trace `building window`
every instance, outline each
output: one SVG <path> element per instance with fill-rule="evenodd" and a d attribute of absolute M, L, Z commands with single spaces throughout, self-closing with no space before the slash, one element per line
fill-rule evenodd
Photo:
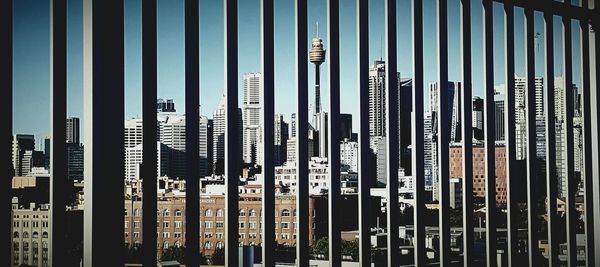
<path fill-rule="evenodd" d="M 217 209 L 216 214 L 217 217 L 223 217 L 224 215 L 223 209 Z"/>
<path fill-rule="evenodd" d="M 239 216 L 241 217 L 245 217 L 246 216 L 246 212 L 245 209 L 240 209 L 239 212 Z"/>
<path fill-rule="evenodd" d="M 224 228 L 224 222 L 216 222 L 216 228 Z"/>
<path fill-rule="evenodd" d="M 182 211 L 178 209 L 176 209 L 175 212 L 175 216 L 177 217 L 181 217 L 182 215 Z"/>
<path fill-rule="evenodd" d="M 249 212 L 249 216 L 252 217 L 256 217 L 256 210 L 254 209 L 250 209 Z"/>
<path fill-rule="evenodd" d="M 281 224 L 281 228 L 284 229 L 289 229 L 289 223 L 287 222 L 282 222 Z"/>
<path fill-rule="evenodd" d="M 239 229 L 244 229 L 245 227 L 245 223 L 243 222 L 239 222 Z"/>
<path fill-rule="evenodd" d="M 288 209 L 284 209 L 283 211 L 282 209 L 281 216 L 284 217 L 289 217 L 290 215 L 290 211 Z"/>
<path fill-rule="evenodd" d="M 13 237 L 14 238 L 19 238 L 19 233 L 18 232 L 14 232 Z"/>
<path fill-rule="evenodd" d="M 170 216 L 170 213 L 169 209 L 165 209 L 163 212 L 163 216 L 166 217 Z"/>
<path fill-rule="evenodd" d="M 211 217 L 213 216 L 212 211 L 211 209 L 207 209 L 204 213 L 205 217 Z"/>
<path fill-rule="evenodd" d="M 206 241 L 204 245 L 205 249 L 212 249 L 212 243 L 210 241 Z"/>
<path fill-rule="evenodd" d="M 256 229 L 257 223 L 255 222 L 249 222 L 249 229 Z"/>

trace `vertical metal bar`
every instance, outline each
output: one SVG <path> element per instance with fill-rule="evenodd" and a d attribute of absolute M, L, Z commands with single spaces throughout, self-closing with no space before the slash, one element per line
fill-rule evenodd
<path fill-rule="evenodd" d="M 546 172 L 548 216 L 548 244 L 549 266 L 558 266 L 559 243 L 557 240 L 558 229 L 557 225 L 558 221 L 557 210 L 557 191 L 556 168 L 555 133 L 555 113 L 554 80 L 554 51 L 553 16 L 551 12 L 544 11 L 544 24 L 545 46 L 544 53 L 545 63 L 545 77 L 546 81 L 544 109 L 545 113 L 546 143 Z"/>
<path fill-rule="evenodd" d="M 224 35 L 225 55 L 225 78 L 224 85 L 226 89 L 226 129 L 225 158 L 226 204 L 225 202 L 226 217 L 225 234 L 226 238 L 225 247 L 225 266 L 233 266 L 238 264 L 239 216 L 239 197 L 238 195 L 240 155 L 240 143 L 238 113 L 239 112 L 238 105 L 238 11 L 237 0 L 224 0 L 224 21 L 225 31 Z"/>
<path fill-rule="evenodd" d="M 449 98 L 448 69 L 448 43 L 447 16 L 447 0 L 437 0 L 437 26 L 438 70 L 439 87 L 438 98 L 439 113 L 437 122 L 438 132 L 438 174 L 440 186 L 439 197 L 439 207 L 440 263 L 442 266 L 450 264 L 450 226 L 447 220 L 450 208 L 449 201 L 449 155 L 450 115 L 448 102 Z"/>
<path fill-rule="evenodd" d="M 386 141 L 387 193 L 388 200 L 387 211 L 387 224 L 388 228 L 387 247 L 387 262 L 388 266 L 399 266 L 399 223 L 398 219 L 400 215 L 399 209 L 398 198 L 399 181 L 398 180 L 399 156 L 399 114 L 398 110 L 399 105 L 398 101 L 399 97 L 397 67 L 396 0 L 385 0 L 385 34 L 386 38 L 385 42 L 386 66 L 386 106 Z"/>
<path fill-rule="evenodd" d="M 598 91 L 598 84 L 600 76 L 600 35 L 597 30 L 600 29 L 600 20 L 596 18 L 600 17 L 600 1 L 596 0 L 591 0 L 588 7 L 593 8 L 593 17 L 588 17 L 591 24 L 592 28 L 589 32 L 590 36 L 590 85 L 590 101 L 597 101 L 593 103 L 600 103 L 600 94 Z M 593 174 L 595 178 L 592 182 L 592 192 L 600 192 L 600 179 L 596 178 L 600 175 L 600 121 L 598 118 L 599 109 L 597 104 L 590 105 L 591 139 L 592 145 L 591 149 L 592 167 Z M 594 263 L 600 263 L 600 231 L 594 231 L 594 254 Z M 592 194 L 593 207 L 592 205 L 592 215 L 596 220 L 600 214 L 600 193 Z"/>
<path fill-rule="evenodd" d="M 584 198 L 585 208 L 585 223 L 586 245 L 586 266 L 595 266 L 594 247 L 594 234 L 595 230 L 593 224 L 594 220 L 593 203 L 593 178 L 592 141 L 591 102 L 590 87 L 590 35 L 589 37 L 590 26 L 587 19 L 579 21 L 581 38 L 580 45 L 580 53 L 582 88 L 582 92 L 581 97 L 582 101 L 583 133 L 583 155 L 582 160 L 584 161 L 583 174 L 584 190 L 585 194 Z M 588 0 L 581 0 L 581 7 L 588 8 Z"/>
<path fill-rule="evenodd" d="M 85 139 L 84 172 L 85 181 L 84 192 L 86 198 L 84 210 L 84 266 L 122 266 L 124 262 L 124 255 L 122 247 L 124 228 L 123 212 L 124 208 L 124 182 L 120 179 L 107 179 L 107 177 L 122 177 L 124 166 L 124 138 L 123 134 L 124 124 L 124 37 L 124 4 L 122 0 L 104 1 L 84 0 L 84 49 L 83 53 L 84 85 L 84 111 Z"/>
<path fill-rule="evenodd" d="M 309 180 L 302 178 L 309 177 L 308 133 L 308 56 L 307 15 L 307 1 L 299 0 L 295 0 L 295 29 L 296 39 L 295 56 L 296 60 L 297 112 L 296 157 L 297 161 L 296 204 L 297 214 L 296 218 L 297 222 L 296 231 L 297 236 L 296 249 L 296 262 L 298 266 L 309 266 L 309 209 L 308 203 L 309 197 Z"/>
<path fill-rule="evenodd" d="M 54 266 L 59 266 L 67 264 L 66 262 L 67 253 L 64 241 L 66 237 L 66 228 L 65 224 L 66 216 L 66 198 L 65 198 L 67 186 L 66 179 L 67 175 L 66 160 L 66 111 L 67 93 L 66 88 L 67 84 L 67 29 L 66 20 L 67 4 L 65 0 L 51 0 L 51 30 L 50 41 L 51 49 L 50 53 L 51 59 L 51 115 L 51 162 L 50 201 L 51 205 L 50 212 L 50 222 L 49 262 Z"/>
<path fill-rule="evenodd" d="M 275 235 L 275 170 L 273 154 L 274 154 L 274 134 L 275 130 L 274 121 L 275 114 L 274 107 L 275 102 L 274 97 L 274 48 L 274 0 L 261 0 L 261 29 L 262 37 L 261 42 L 262 58 L 263 90 L 262 101 L 263 105 L 261 118 L 263 127 L 262 139 L 263 149 L 263 173 L 264 181 L 262 193 L 262 233 L 263 247 L 262 252 L 263 266 L 275 266 L 275 259 L 274 255 L 276 238 Z"/>
<path fill-rule="evenodd" d="M 143 241 L 142 246 L 143 262 L 144 266 L 157 266 L 157 235 L 155 230 L 157 227 L 157 167 L 158 162 L 157 157 L 157 110 L 156 106 L 157 92 L 157 7 L 156 0 L 143 0 L 142 5 L 142 103 L 143 122 L 142 135 L 143 149 L 142 153 L 143 161 L 141 170 L 141 174 L 144 196 L 142 200 L 143 207 L 142 211 L 143 215 Z"/>
<path fill-rule="evenodd" d="M 514 6 L 512 0 L 506 0 L 504 3 L 504 27 L 505 71 L 505 77 L 506 89 L 504 121 L 505 122 L 506 158 L 507 214 L 507 242 L 508 266 L 514 266 L 517 261 L 517 245 L 518 241 L 517 232 L 517 217 L 516 213 L 518 212 L 515 183 L 512 178 L 515 177 L 516 160 L 515 123 L 515 67 L 514 44 Z"/>
<path fill-rule="evenodd" d="M 574 142 L 573 127 L 574 105 L 573 85 L 572 62 L 572 40 L 571 17 L 567 11 L 562 17 L 563 50 L 564 78 L 563 104 L 566 112 L 565 115 L 564 127 L 565 135 L 563 140 L 564 144 L 563 146 L 566 151 L 562 151 L 563 155 L 566 155 L 567 179 L 566 188 L 566 207 L 567 245 L 567 261 L 569 266 L 577 266 L 576 231 L 578 221 L 575 200 L 577 192 L 578 184 L 574 174 Z M 564 1 L 565 6 L 569 6 L 571 1 Z"/>
<path fill-rule="evenodd" d="M 590 22 L 589 38 L 590 68 L 589 74 L 590 94 L 589 93 L 590 103 L 596 103 L 590 106 L 590 113 L 589 120 L 591 124 L 591 140 L 590 155 L 592 162 L 591 168 L 593 175 L 592 187 L 591 199 L 593 203 L 592 208 L 593 212 L 596 216 L 595 221 L 600 213 L 600 187 L 600 179 L 596 179 L 600 173 L 600 138 L 600 129 L 598 117 L 599 108 L 597 104 L 600 103 L 600 95 L 598 89 L 598 83 L 600 76 L 600 34 L 597 33 L 600 28 L 600 20 L 594 18 L 600 17 L 600 1 L 596 0 L 590 0 L 587 5 L 593 9 L 594 16 L 587 17 Z M 595 263 L 600 261 L 600 231 L 594 231 L 592 240 L 593 246 L 588 253 L 593 254 Z"/>
<path fill-rule="evenodd" d="M 473 172 L 472 137 L 473 133 L 472 126 L 472 66 L 471 57 L 472 53 L 471 48 L 471 0 L 461 0 L 461 46 L 462 86 L 461 95 L 462 125 L 462 150 L 463 152 L 462 159 L 463 180 L 462 184 L 463 208 L 463 246 L 464 250 L 463 257 L 464 266 L 474 265 L 473 258 L 474 227 L 473 222 L 474 218 L 473 205 Z"/>
<path fill-rule="evenodd" d="M 526 86 L 526 118 L 527 122 L 526 126 L 527 150 L 526 162 L 527 168 L 527 189 L 528 235 L 528 256 L 529 266 L 540 266 L 539 260 L 540 254 L 538 242 L 539 238 L 537 232 L 537 228 L 539 221 L 536 212 L 536 207 L 538 199 L 537 180 L 537 151 L 536 116 L 536 93 L 535 70 L 535 50 L 534 38 L 535 34 L 534 21 L 534 10 L 530 7 L 526 7 L 524 12 L 525 18 L 524 32 L 525 48 L 525 70 L 527 83 Z"/>
<path fill-rule="evenodd" d="M 371 266 L 370 239 L 370 208 L 369 204 L 370 196 L 370 186 L 372 182 L 369 161 L 370 153 L 369 138 L 369 107 L 368 103 L 369 97 L 369 47 L 368 0 L 356 0 L 357 24 L 357 42 L 358 46 L 357 65 L 357 80 L 359 95 L 359 178 L 358 186 L 359 194 L 359 257 L 361 266 Z"/>
<path fill-rule="evenodd" d="M 411 137 L 412 148 L 411 150 L 412 174 L 414 178 L 415 187 L 414 192 L 415 196 L 414 221 L 414 260 L 415 266 L 425 266 L 426 262 L 425 233 L 425 221 L 422 215 L 425 210 L 425 193 L 424 160 L 424 134 L 423 101 L 423 5 L 422 0 L 412 0 L 412 16 L 413 20 L 412 27 L 413 51 L 413 70 L 412 107 L 413 109 L 411 121 L 412 126 Z"/>
<path fill-rule="evenodd" d="M 186 169 L 185 173 L 186 179 L 186 202 L 185 204 L 186 220 L 185 224 L 186 246 L 185 254 L 186 266 L 198 266 L 200 263 L 199 253 L 200 249 L 199 243 L 200 235 L 199 230 L 200 226 L 199 217 L 200 208 L 199 191 L 199 164 L 200 160 L 199 151 L 199 93 L 200 89 L 199 80 L 199 0 L 185 0 L 185 80 L 186 138 L 185 145 Z"/>
<path fill-rule="evenodd" d="M 327 3 L 327 56 L 329 80 L 329 119 L 328 124 L 329 140 L 328 144 L 329 158 L 328 180 L 329 190 L 328 204 L 329 216 L 328 234 L 329 238 L 329 267 L 341 267 L 341 256 L 340 205 L 340 130 L 339 126 L 340 112 L 340 35 L 339 0 L 328 0 Z"/>
<path fill-rule="evenodd" d="M 1 120 L 5 123 L 0 131 L 0 139 L 2 158 L 0 165 L 0 175 L 6 178 L 1 180 L 0 189 L 2 214 L 0 218 L 0 229 L 3 229 L 0 238 L 0 255 L 6 255 L 2 257 L 2 263 L 8 266 L 13 265 L 12 252 L 12 229 L 11 224 L 12 218 L 11 195 L 11 190 L 12 178 L 14 173 L 11 156 L 12 152 L 13 108 L 13 7 L 13 1 L 0 1 L 0 39 L 2 42 L 1 57 L 4 59 L 0 61 L 0 83 L 3 90 L 0 90 L 0 98 L 5 100 L 0 107 Z"/>
<path fill-rule="evenodd" d="M 496 218 L 497 208 L 496 203 L 495 144 L 495 114 L 494 91 L 493 30 L 493 5 L 492 0 L 483 0 L 483 54 L 485 101 L 484 116 L 485 138 L 485 159 L 486 163 L 485 168 L 486 177 L 485 190 L 486 218 L 485 217 L 486 229 L 486 258 L 487 266 L 497 266 L 497 261 Z"/>

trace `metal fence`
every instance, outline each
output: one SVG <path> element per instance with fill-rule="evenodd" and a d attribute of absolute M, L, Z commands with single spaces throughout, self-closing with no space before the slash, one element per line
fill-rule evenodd
<path fill-rule="evenodd" d="M 581 0 L 580 5 L 548 0 L 460 0 L 461 64 L 463 88 L 461 98 L 463 140 L 471 140 L 472 134 L 469 123 L 472 119 L 472 56 L 471 37 L 471 7 L 474 2 L 483 6 L 483 59 L 486 177 L 495 177 L 495 146 L 493 28 L 493 9 L 498 1 L 504 10 L 504 41 L 505 81 L 507 88 L 505 120 L 507 188 L 507 257 L 509 266 L 517 266 L 517 204 L 514 198 L 516 176 L 515 131 L 515 13 L 515 6 L 524 9 L 526 75 L 527 139 L 536 141 L 534 23 L 534 12 L 544 13 L 545 114 L 554 114 L 554 40 L 553 17 L 562 18 L 564 77 L 567 86 L 573 82 L 572 21 L 579 22 L 580 28 L 581 74 L 585 174 L 582 178 L 585 191 L 586 266 L 595 266 L 600 260 L 600 232 L 592 226 L 599 214 L 598 93 L 597 89 L 599 37 L 594 31 L 598 26 L 600 15 L 593 1 Z M 123 165 L 123 121 L 115 118 L 124 118 L 124 4 L 122 0 L 84 0 L 85 209 L 84 222 L 84 266 L 122 266 L 123 220 L 124 200 L 122 175 Z M 50 259 L 52 266 L 60 266 L 66 252 L 60 241 L 66 230 L 61 222 L 65 215 L 64 185 L 66 174 L 64 141 L 66 110 L 66 0 L 52 0 L 51 32 L 52 154 Z M 191 267 L 199 265 L 199 204 L 198 163 L 199 47 L 199 0 L 185 0 L 185 65 L 187 190 L 186 195 L 186 264 Z M 225 241 L 226 265 L 233 266 L 238 263 L 238 178 L 239 174 L 238 117 L 238 11 L 237 0 L 224 0 L 225 37 L 226 139 L 226 206 Z M 261 0 L 261 40 L 264 104 L 262 113 L 264 156 L 262 258 L 265 266 L 274 266 L 275 236 L 275 198 L 273 153 L 274 79 L 274 0 Z M 396 0 L 385 0 L 386 104 L 386 134 L 388 211 L 387 216 L 387 262 L 389 266 L 399 266 L 398 207 L 398 121 L 397 58 Z M 335 126 L 340 117 L 340 0 L 327 0 L 327 37 L 329 88 L 329 225 L 329 266 L 341 266 L 339 214 L 340 196 L 340 171 L 339 129 Z M 360 104 L 359 167 L 359 255 L 361 266 L 371 266 L 371 226 L 368 214 L 370 194 L 369 135 L 368 100 L 369 0 L 357 0 L 358 83 Z M 1 246 L 5 263 L 11 258 L 10 196 L 12 121 L 12 1 L 0 1 L 0 39 L 3 45 L 0 66 L 2 133 L 2 212 L 0 226 L 3 230 Z M 144 163 L 142 169 L 145 191 L 156 192 L 156 74 L 156 0 L 143 0 L 142 5 Z M 547 196 L 549 266 L 559 266 L 557 199 L 556 157 L 554 117 L 546 115 L 546 174 L 547 192 L 538 191 L 535 181 L 539 169 L 535 142 L 528 142 L 526 168 L 527 206 L 532 208 L 536 199 Z M 297 143 L 298 177 L 308 177 L 308 76 L 307 1 L 295 0 L 297 119 Z M 414 266 L 426 265 L 425 225 L 422 213 L 425 208 L 424 145 L 424 115 L 421 107 L 412 111 L 411 154 L 412 174 L 415 180 L 414 231 Z M 569 266 L 577 266 L 575 197 L 578 185 L 574 173 L 573 132 L 573 90 L 565 90 L 566 120 L 567 129 L 565 137 L 567 181 L 566 209 L 567 261 Z M 450 266 L 450 225 L 445 219 L 449 214 L 449 133 L 439 130 L 438 142 L 440 189 L 439 213 L 440 265 Z M 423 0 L 412 0 L 412 61 L 413 77 L 412 106 L 423 107 Z M 297 179 L 297 266 L 309 266 L 308 179 Z M 437 0 L 437 23 L 438 81 L 440 88 L 446 88 L 448 81 L 448 2 Z M 489 267 L 497 263 L 496 179 L 486 179 L 486 262 Z M 463 193 L 463 265 L 474 265 L 473 196 Z M 472 142 L 462 142 L 463 192 L 473 192 Z M 148 230 L 157 228 L 156 194 L 148 194 L 143 197 L 143 227 Z M 144 266 L 156 266 L 156 234 L 152 231 L 144 231 Z M 539 251 L 539 239 L 534 228 L 537 214 L 528 208 L 527 251 Z M 440 89 L 438 128 L 448 129 L 448 92 Z M 538 258 L 528 253 L 529 266 L 541 266 Z"/>

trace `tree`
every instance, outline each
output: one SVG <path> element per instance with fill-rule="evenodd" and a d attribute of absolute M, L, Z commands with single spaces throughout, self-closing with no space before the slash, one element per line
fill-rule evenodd
<path fill-rule="evenodd" d="M 354 240 L 350 241 L 342 240 L 342 243 L 341 254 L 345 256 L 351 256 L 353 261 L 358 261 L 359 257 L 359 244 L 358 240 Z"/>
<path fill-rule="evenodd" d="M 182 246 L 172 246 L 167 249 L 167 250 L 163 252 L 163 254 L 161 258 L 161 261 L 177 261 L 180 263 L 184 264 L 185 262 L 185 248 Z"/>
<path fill-rule="evenodd" d="M 141 263 L 142 261 L 142 256 L 141 245 L 137 244 L 130 245 L 126 243 L 124 244 L 125 256 L 126 254 L 125 261 L 127 263 Z"/>
<path fill-rule="evenodd" d="M 225 264 L 225 256 L 224 249 L 222 248 L 216 248 L 211 257 L 212 264 L 217 265 L 221 265 Z"/>
<path fill-rule="evenodd" d="M 323 237 L 321 238 L 315 242 L 313 249 L 313 253 L 317 255 L 325 255 L 326 258 L 328 254 L 328 239 L 327 237 Z"/>

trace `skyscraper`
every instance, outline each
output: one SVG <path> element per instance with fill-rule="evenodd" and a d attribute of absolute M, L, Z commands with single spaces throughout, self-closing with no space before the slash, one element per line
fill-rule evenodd
<path fill-rule="evenodd" d="M 340 139 L 342 140 L 346 139 L 350 140 L 352 137 L 352 114 L 347 114 L 341 113 L 339 119 L 340 117 L 340 123 L 339 121 L 340 129 Z"/>
<path fill-rule="evenodd" d="M 506 96 L 505 94 L 506 90 L 505 85 L 501 84 L 503 85 L 498 85 L 494 87 L 495 94 L 494 95 L 494 106 L 495 112 L 494 110 L 495 122 L 495 141 L 505 141 L 505 114 L 504 116 L 505 108 L 505 100 Z"/>
<path fill-rule="evenodd" d="M 274 147 L 275 153 L 274 157 L 275 163 L 274 161 L 275 166 L 281 166 L 286 161 L 287 157 L 287 141 L 289 138 L 289 127 L 287 122 L 285 122 L 282 114 L 276 114 L 274 123 L 275 129 L 274 137 L 275 141 Z"/>
<path fill-rule="evenodd" d="M 374 62 L 374 64 L 369 71 L 369 134 L 371 137 L 376 136 L 385 136 L 385 120 L 386 116 L 385 107 L 385 62 L 380 60 Z"/>
<path fill-rule="evenodd" d="M 124 127 L 124 144 L 125 148 L 133 147 L 137 145 L 142 143 L 142 137 L 143 139 L 142 130 L 143 128 L 142 119 L 136 119 L 138 118 L 134 119 L 129 119 L 125 120 Z"/>
<path fill-rule="evenodd" d="M 243 106 L 242 110 L 243 114 L 243 159 L 245 163 L 262 165 L 257 161 L 258 147 L 261 146 L 259 138 L 261 129 L 260 120 L 260 115 L 262 107 L 261 98 L 261 93 L 262 89 L 261 82 L 262 77 L 260 73 L 246 73 L 243 77 L 243 92 L 244 90 Z"/>
<path fill-rule="evenodd" d="M 224 94 L 221 98 L 217 108 L 213 113 L 213 169 L 214 167 L 213 173 L 219 175 L 224 174 L 225 158 L 225 145 L 226 123 L 226 97 Z M 242 144 L 242 111 L 238 107 L 238 126 L 239 146 L 243 145 Z M 239 159 L 241 164 L 242 158 L 241 153 Z"/>
<path fill-rule="evenodd" d="M 168 147 L 170 153 L 169 160 L 170 158 L 168 175 L 174 178 L 184 178 L 186 171 L 186 159 L 185 155 L 186 147 L 186 124 L 184 115 L 169 115 L 164 122 L 160 123 L 160 142 Z M 207 149 L 207 134 L 208 118 L 201 115 L 199 118 L 199 164 L 199 173 L 201 177 L 209 174 L 207 158 L 208 154 Z"/>
<path fill-rule="evenodd" d="M 69 144 L 79 144 L 80 142 L 80 119 L 76 117 L 71 117 L 66 119 L 66 143 Z"/>
<path fill-rule="evenodd" d="M 462 140 L 461 135 L 461 116 L 462 112 L 460 102 L 461 104 L 461 94 L 462 86 L 461 82 L 449 81 L 447 91 L 448 89 L 448 116 L 449 117 L 445 118 L 451 122 L 449 131 L 450 137 L 450 142 L 459 142 Z M 429 108 L 432 113 L 432 115 L 436 120 L 439 113 L 439 84 L 436 82 L 429 82 Z"/>
<path fill-rule="evenodd" d="M 473 137 L 477 140 L 483 140 L 484 138 L 484 103 L 482 98 L 478 97 L 473 97 L 472 104 L 473 111 L 472 115 L 472 119 Z"/>
<path fill-rule="evenodd" d="M 173 99 L 157 99 L 157 112 L 159 113 L 170 112 L 174 113 L 175 111 L 176 113 L 175 104 L 173 101 Z"/>
<path fill-rule="evenodd" d="M 129 181 L 137 179 L 144 179 L 141 176 L 141 169 L 143 150 L 143 144 L 140 144 L 133 147 L 127 148 L 125 154 L 125 179 Z M 169 161 L 170 149 L 165 145 L 157 141 L 157 177 L 168 175 L 169 167 Z"/>
<path fill-rule="evenodd" d="M 13 164 L 15 175 L 20 176 L 27 175 L 31 169 L 32 159 L 35 148 L 35 140 L 34 135 L 28 134 L 18 134 L 13 137 L 12 156 Z"/>

